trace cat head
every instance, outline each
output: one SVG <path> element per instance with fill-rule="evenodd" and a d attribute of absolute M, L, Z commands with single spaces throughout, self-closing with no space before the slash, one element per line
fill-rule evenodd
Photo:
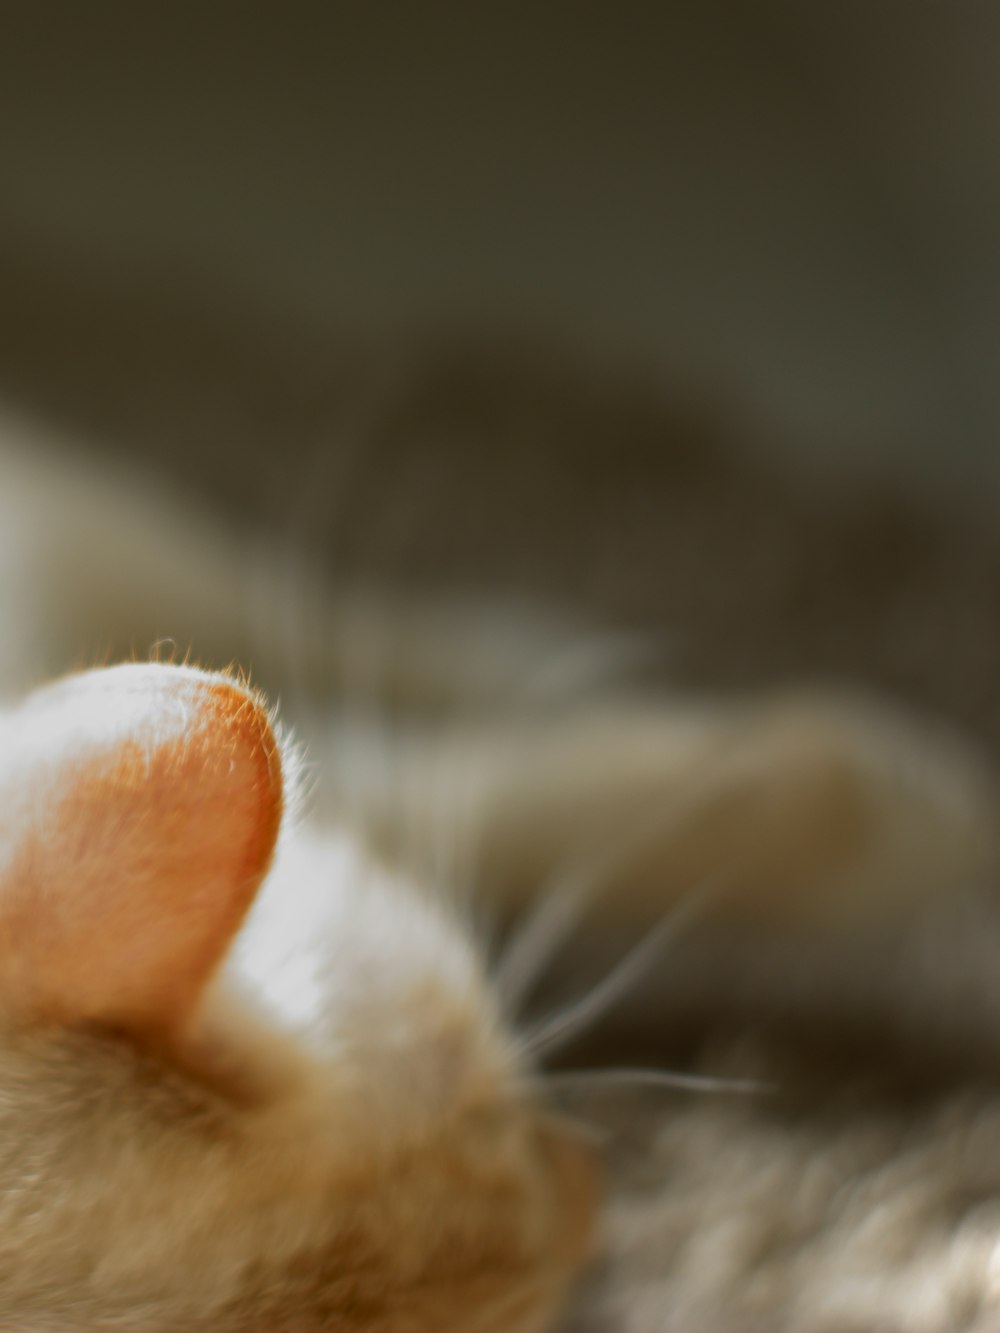
<path fill-rule="evenodd" d="M 493 1004 L 474 951 L 442 908 L 329 838 L 281 830 L 287 760 L 260 699 L 233 679 L 167 665 L 127 665 L 70 678 L 35 694 L 0 725 L 0 1316 L 21 1329 L 99 1329 L 402 1333 L 535 1333 L 548 1327 L 587 1249 L 594 1207 L 594 1173 L 589 1154 L 539 1103 Z"/>

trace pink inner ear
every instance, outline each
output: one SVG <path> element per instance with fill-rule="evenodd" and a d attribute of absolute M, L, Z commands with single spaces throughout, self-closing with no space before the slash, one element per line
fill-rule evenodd
<path fill-rule="evenodd" d="M 35 695 L 12 721 L 0 773 L 0 996 L 4 1008 L 33 1021 L 67 1023 L 98 1022 L 166 1038 L 185 1025 L 251 903 L 273 853 L 282 811 L 281 756 L 264 707 L 256 696 L 228 678 L 165 665 L 128 665 L 71 678 Z"/>

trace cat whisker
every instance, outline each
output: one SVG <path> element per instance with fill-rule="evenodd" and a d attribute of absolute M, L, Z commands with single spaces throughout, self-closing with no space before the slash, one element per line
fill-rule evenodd
<path fill-rule="evenodd" d="M 661 939 L 659 930 L 639 943 L 591 990 L 530 1030 L 524 1040 L 524 1049 L 529 1057 L 536 1060 L 550 1055 L 596 1023 L 648 973 L 659 952 Z"/>
<path fill-rule="evenodd" d="M 692 782 L 683 798 L 676 802 L 666 819 L 659 809 L 644 813 L 610 850 L 579 853 L 555 881 L 540 888 L 537 907 L 513 936 L 496 969 L 496 985 L 509 1013 L 515 1011 L 528 995 L 546 966 L 558 953 L 598 891 L 656 840 L 668 845 L 670 839 L 682 833 L 689 822 L 703 811 L 705 803 L 725 792 L 728 780 L 725 775 L 721 782 L 715 778 Z M 707 884 L 695 895 L 699 909 L 705 906 L 710 890 Z M 713 895 L 721 885 L 717 880 L 711 887 Z M 686 900 L 685 912 L 692 908 L 690 895 Z"/>
<path fill-rule="evenodd" d="M 506 1012 L 516 1013 L 540 976 L 547 962 L 555 956 L 569 937 L 585 911 L 600 880 L 577 864 L 540 892 L 537 905 L 517 931 L 511 937 L 495 969 L 494 980 L 496 991 Z"/>
<path fill-rule="evenodd" d="M 543 970 L 566 942 L 601 888 L 607 885 L 616 872 L 625 868 L 631 855 L 639 853 L 652 837 L 663 834 L 663 820 L 659 817 L 642 819 L 629 835 L 623 835 L 611 850 L 577 856 L 555 879 L 542 886 L 537 895 L 538 905 L 512 937 L 497 966 L 495 980 L 498 993 L 508 1012 L 516 1012 L 540 978 Z"/>
<path fill-rule="evenodd" d="M 538 1021 L 523 1038 L 523 1050 L 529 1059 L 536 1060 L 549 1055 L 591 1027 L 642 981 L 659 958 L 666 941 L 677 930 L 677 911 L 662 919 L 654 929 L 627 952 L 591 989 L 551 1015 Z"/>
<path fill-rule="evenodd" d="M 779 1085 L 765 1080 L 696 1074 L 663 1069 L 622 1067 L 604 1069 L 547 1071 L 541 1077 L 542 1084 L 548 1090 L 590 1093 L 595 1090 L 621 1088 L 660 1089 L 667 1092 L 674 1092 L 758 1096 L 771 1096 L 778 1093 Z"/>

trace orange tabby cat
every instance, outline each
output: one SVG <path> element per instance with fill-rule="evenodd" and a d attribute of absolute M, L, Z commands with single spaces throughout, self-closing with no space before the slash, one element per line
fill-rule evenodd
<path fill-rule="evenodd" d="M 326 964 L 338 973 L 334 1000 L 322 1015 L 299 1001 L 311 978 L 299 972 L 291 1002 L 267 1012 L 264 994 L 241 999 L 234 979 L 214 977 L 272 861 L 283 803 L 282 756 L 261 701 L 230 680 L 180 668 L 127 666 L 70 679 L 34 695 L 4 723 L 0 929 L 0 1319 L 5 1327 L 189 1329 L 529 1330 L 544 1327 L 589 1243 L 596 1176 L 587 1151 L 539 1105 L 484 985 L 477 958 L 435 910 L 374 870 L 345 889 L 358 901 L 319 906 L 330 928 Z M 321 924 L 304 918 L 294 848 L 271 874 L 276 909 L 298 929 Z M 309 877 L 345 875 L 340 848 L 311 846 Z"/>
<path fill-rule="evenodd" d="M 268 1333 L 537 1333 L 554 1328 L 567 1293 L 596 1243 L 601 1171 L 592 1147 L 556 1116 L 466 922 L 434 878 L 400 870 L 407 801 L 439 806 L 440 773 L 424 746 L 399 751 L 393 784 L 359 781 L 370 837 L 345 817 L 341 788 L 307 815 L 299 808 L 296 749 L 282 742 L 262 698 L 229 676 L 174 665 L 133 663 L 66 677 L 13 703 L 0 722 L 0 1328 Z M 450 794 L 454 826 L 477 829 L 476 885 L 503 911 L 526 900 L 568 851 L 596 873 L 593 921 L 651 926 L 703 884 L 721 921 L 792 932 L 794 952 L 817 936 L 909 914 L 983 877 L 995 864 L 992 779 L 962 745 L 869 704 L 789 698 L 722 705 L 622 697 L 605 691 L 592 704 L 470 722 L 463 741 L 488 774 Z M 6 681 L 12 695 L 36 666 L 57 671 L 87 622 L 113 642 L 170 628 L 241 655 L 247 642 L 225 590 L 234 557 L 162 507 L 64 487 L 13 454 L 7 461 L 0 611 L 13 643 Z M 320 769 L 351 766 L 360 751 L 319 731 L 310 749 Z M 441 657 L 458 652 L 458 636 L 439 636 Z"/>

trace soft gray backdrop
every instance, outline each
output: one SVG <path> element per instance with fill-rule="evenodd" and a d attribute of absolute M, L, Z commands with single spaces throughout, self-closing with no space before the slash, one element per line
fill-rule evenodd
<path fill-rule="evenodd" d="M 1000 483 L 998 358 L 1000 336 L 1000 7 L 971 1 L 853 0 L 831 6 L 791 0 L 708 0 L 708 4 L 556 4 L 6 5 L 0 43 L 0 253 L 33 252 L 43 265 L 91 266 L 121 283 L 152 271 L 201 289 L 249 291 L 280 319 L 291 314 L 343 335 L 484 326 L 545 333 L 656 375 L 690 372 L 755 407 L 795 449 L 819 446 L 839 459 L 894 453 L 911 473 L 962 479 L 972 490 Z"/>

